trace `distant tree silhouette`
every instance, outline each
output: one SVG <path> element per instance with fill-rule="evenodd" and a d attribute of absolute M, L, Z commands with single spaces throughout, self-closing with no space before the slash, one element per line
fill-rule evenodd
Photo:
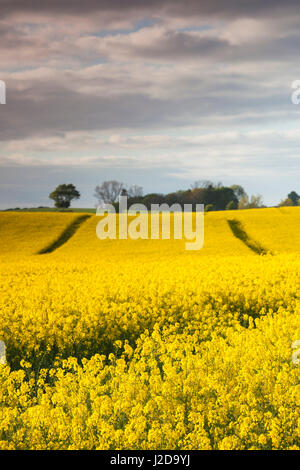
<path fill-rule="evenodd" d="M 294 205 L 293 201 L 289 198 L 287 198 L 283 200 L 278 204 L 278 207 L 290 206 L 294 206 Z"/>
<path fill-rule="evenodd" d="M 111 204 L 117 202 L 119 197 L 121 194 L 123 189 L 125 189 L 125 185 L 121 182 L 119 182 L 115 180 L 110 180 L 112 181 L 107 181 L 103 182 L 100 186 L 96 186 L 94 196 L 98 199 L 98 203 L 101 204 L 105 203 L 106 204 L 110 203 Z"/>
<path fill-rule="evenodd" d="M 288 195 L 288 198 L 292 201 L 294 206 L 298 205 L 298 202 L 300 197 L 295 191 L 291 191 Z"/>
<path fill-rule="evenodd" d="M 73 184 L 62 184 L 58 186 L 57 186 L 55 190 L 54 191 L 50 193 L 49 198 L 55 201 L 55 207 L 60 208 L 66 208 L 70 207 L 72 199 L 78 199 L 80 198 L 80 194 L 79 192 Z"/>

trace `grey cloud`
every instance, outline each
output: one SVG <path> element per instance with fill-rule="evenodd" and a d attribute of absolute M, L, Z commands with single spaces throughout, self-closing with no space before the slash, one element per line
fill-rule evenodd
<path fill-rule="evenodd" d="M 275 29 L 263 38 L 244 41 L 240 44 L 235 44 L 224 38 L 220 37 L 220 33 L 212 30 L 207 33 L 195 33 L 162 28 L 151 36 L 152 28 L 147 28 L 147 34 L 139 32 L 127 36 L 111 36 L 104 38 L 89 37 L 78 42 L 82 48 L 82 54 L 90 53 L 91 57 L 97 53 L 112 60 L 129 59 L 143 61 L 173 62 L 205 59 L 212 63 L 220 62 L 227 63 L 257 61 L 279 61 L 287 62 L 299 55 L 299 46 L 300 34 L 293 31 L 290 34 L 287 26 L 283 36 L 277 37 Z M 276 28 L 276 22 L 272 27 Z"/>
<path fill-rule="evenodd" d="M 83 3 L 82 0 L 46 0 L 42 1 L 36 0 L 13 0 L 2 0 L 1 4 L 0 11 L 2 17 L 8 16 L 15 13 L 46 14 L 54 14 L 58 13 L 68 15 L 80 15 L 100 13 L 119 17 L 120 15 L 129 14 L 136 16 L 146 16 L 150 14 L 157 17 L 162 16 L 187 17 L 191 18 L 196 16 L 217 15 L 223 17 L 251 16 L 260 14 L 269 16 L 273 14 L 277 14 L 288 9 L 292 12 L 299 10 L 299 4 L 297 0 L 288 0 L 283 3 L 281 0 L 252 0 L 251 2 L 243 0 L 212 0 L 208 1 L 190 0 L 187 2 L 180 0 L 148 0 L 144 2 L 137 0 L 85 0 Z"/>
<path fill-rule="evenodd" d="M 223 125 L 226 125 L 226 118 L 231 118 L 240 124 L 244 118 L 245 123 L 262 119 L 267 119 L 267 114 L 271 111 L 280 118 L 283 111 L 291 118 L 294 112 L 297 119 L 298 108 L 292 105 L 283 92 L 270 93 L 267 86 L 248 83 L 242 80 L 235 83 L 220 78 L 213 85 L 203 79 L 198 87 L 192 87 L 189 95 L 176 94 L 176 89 L 184 88 L 193 85 L 189 79 L 187 86 L 183 77 L 174 88 L 174 95 L 159 99 L 151 96 L 147 93 L 129 93 L 123 92 L 117 95 L 85 93 L 67 87 L 54 81 L 46 81 L 33 83 L 23 91 L 10 87 L 5 108 L 0 114 L 0 139 L 5 140 L 21 139 L 25 137 L 37 135 L 55 135 L 59 132 L 118 129 L 153 129 L 161 127 L 184 126 L 199 124 L 204 125 L 217 118 L 223 118 Z M 251 119 L 251 112 L 256 116 Z M 246 117 L 240 117 L 244 112 Z"/>
<path fill-rule="evenodd" d="M 148 45 L 139 45 L 138 42 L 133 45 L 126 43 L 127 40 L 111 41 L 111 50 L 112 56 L 119 50 L 119 54 L 131 55 L 133 57 L 145 60 L 148 59 L 160 59 L 169 61 L 184 60 L 191 57 L 193 58 L 209 56 L 220 56 L 229 46 L 228 41 L 217 38 L 209 37 L 198 37 L 188 33 L 169 30 L 164 30 L 158 40 L 151 42 L 150 38 Z"/>
<path fill-rule="evenodd" d="M 7 82 L 7 104 L 0 107 L 0 138 L 4 142 L 0 155 L 6 166 L 1 168 L 1 180 L 4 186 L 3 198 L 12 201 L 15 181 L 21 181 L 26 167 L 26 178 L 18 190 L 19 198 L 26 197 L 29 204 L 68 176 L 79 182 L 85 165 L 100 167 L 101 178 L 118 178 L 119 171 L 131 173 L 133 168 L 157 167 L 151 174 L 149 190 L 176 189 L 170 175 L 177 173 L 189 177 L 218 174 L 218 179 L 231 173 L 243 177 L 248 173 L 255 179 L 258 174 L 285 174 L 291 177 L 299 174 L 297 141 L 277 135 L 272 147 L 272 136 L 254 136 L 227 142 L 189 143 L 161 143 L 147 152 L 146 146 L 141 145 L 139 149 L 119 149 L 111 142 L 104 144 L 91 138 L 88 149 L 77 146 L 78 138 L 66 140 L 62 146 L 54 140 L 71 132 L 79 134 L 143 134 L 159 132 L 180 135 L 191 132 L 196 136 L 206 129 L 224 132 L 245 126 L 260 129 L 272 126 L 280 128 L 296 127 L 300 116 L 300 108 L 291 104 L 291 82 L 298 78 L 300 9 L 298 1 L 215 1 L 134 0 L 80 1 L 47 0 L 43 1 L 2 0 L 0 6 L 0 43 L 1 67 L 7 70 L 0 78 Z M 171 186 L 153 186 L 160 164 L 164 169 L 164 182 Z M 48 139 L 48 143 L 35 147 L 29 145 L 30 139 Z M 254 18 L 259 24 L 243 25 L 244 18 Z M 24 186 L 37 186 L 31 199 Z M 28 142 L 24 150 L 13 142 L 21 143 L 23 138 Z M 94 175 L 91 167 L 86 177 L 90 181 Z M 77 158 L 82 167 L 76 172 L 76 163 L 72 164 Z M 40 174 L 47 187 L 39 187 Z M 201 31 L 201 26 L 209 24 L 211 30 Z M 47 159 L 52 159 L 52 169 L 47 167 Z M 6 184 L 11 184 L 11 192 L 7 191 Z M 5 143 L 10 145 L 5 155 Z M 8 169 L 13 163 L 18 169 Z M 43 168 L 38 168 L 43 158 Z M 277 186 L 273 191 L 277 198 Z"/>

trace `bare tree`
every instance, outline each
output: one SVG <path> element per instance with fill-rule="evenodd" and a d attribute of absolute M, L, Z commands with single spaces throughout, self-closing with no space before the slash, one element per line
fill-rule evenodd
<path fill-rule="evenodd" d="M 125 185 L 123 183 L 113 180 L 109 181 L 107 181 L 103 182 L 100 186 L 98 185 L 96 186 L 94 195 L 98 200 L 99 204 L 108 203 L 112 203 L 117 202 L 118 198 L 120 195 L 123 189 L 125 189 Z"/>
<path fill-rule="evenodd" d="M 211 181 L 207 180 L 198 180 L 191 184 L 190 187 L 193 191 L 193 189 L 207 188 L 214 185 L 213 184 Z"/>
<path fill-rule="evenodd" d="M 250 199 L 249 208 L 259 208 L 263 207 L 263 200 L 262 195 L 258 194 L 256 195 L 252 195 Z"/>
<path fill-rule="evenodd" d="M 130 186 L 127 190 L 128 197 L 134 198 L 135 197 L 142 197 L 143 195 L 143 189 L 142 187 L 137 185 L 132 185 L 134 186 Z"/>
<path fill-rule="evenodd" d="M 262 196 L 258 194 L 256 195 L 252 195 L 250 200 L 248 195 L 245 195 L 240 198 L 238 205 L 238 209 L 242 209 L 259 208 L 264 207 L 263 202 Z"/>

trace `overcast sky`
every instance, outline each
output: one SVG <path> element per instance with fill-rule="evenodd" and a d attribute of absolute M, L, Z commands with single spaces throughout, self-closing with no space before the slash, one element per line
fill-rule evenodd
<path fill-rule="evenodd" d="M 267 205 L 277 204 L 291 189 L 300 192 L 300 105 L 291 104 L 292 82 L 300 78 L 300 5 L 298 1 L 188 0 L 83 0 L 0 0 L 0 79 L 5 81 L 7 89 L 7 104 L 0 106 L 0 208 L 51 205 L 48 194 L 59 183 L 75 183 L 83 196 L 75 206 L 92 207 L 97 203 L 93 196 L 95 186 L 105 180 L 114 179 L 143 186 L 145 192 L 167 192 L 188 187 L 194 180 L 206 179 L 227 184 L 242 184 L 249 194 L 261 193 Z"/>

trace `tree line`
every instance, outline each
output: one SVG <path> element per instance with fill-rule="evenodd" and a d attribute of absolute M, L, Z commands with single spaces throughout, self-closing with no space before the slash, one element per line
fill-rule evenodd
<path fill-rule="evenodd" d="M 192 184 L 189 189 L 175 191 L 167 194 L 157 193 L 153 193 L 143 194 L 143 187 L 136 185 L 128 186 L 121 182 L 114 180 L 110 180 L 96 186 L 94 195 L 97 199 L 98 205 L 112 204 L 118 212 L 119 207 L 119 195 L 127 196 L 128 200 L 128 206 L 137 203 L 143 204 L 150 210 L 152 204 L 167 204 L 171 206 L 174 204 L 179 204 L 183 210 L 185 204 L 192 204 L 194 208 L 196 204 L 203 204 L 206 211 L 230 210 L 241 209 L 264 207 L 261 195 L 253 195 L 249 197 L 243 187 L 237 184 L 229 186 L 225 186 L 221 183 L 214 184 L 213 182 L 205 180 L 199 180 Z M 49 198 L 53 200 L 56 208 L 69 208 L 73 199 L 80 199 L 80 193 L 73 184 L 61 184 L 54 191 L 50 193 Z"/>
<path fill-rule="evenodd" d="M 279 207 L 282 206 L 296 206 L 300 205 L 300 197 L 296 191 L 291 191 L 288 195 L 286 199 L 282 200 L 278 205 Z"/>
<path fill-rule="evenodd" d="M 174 204 L 179 204 L 183 210 L 185 204 L 192 204 L 194 209 L 196 204 L 203 204 L 206 211 L 233 210 L 240 209 L 261 208 L 266 207 L 263 203 L 262 196 L 258 194 L 249 196 L 241 185 L 236 184 L 229 186 L 225 186 L 221 183 L 214 184 L 213 182 L 206 180 L 199 180 L 194 182 L 188 189 L 175 191 L 167 194 L 157 193 L 148 193 L 144 195 L 142 187 L 137 185 L 129 186 L 121 182 L 114 180 L 105 181 L 100 185 L 96 186 L 94 195 L 97 200 L 97 206 L 109 203 L 113 205 L 118 212 L 119 207 L 119 195 L 126 195 L 128 199 L 127 203 L 128 207 L 133 204 L 138 203 L 143 203 L 149 211 L 152 204 L 167 204 L 171 207 Z M 54 204 L 57 209 L 66 210 L 71 206 L 72 201 L 80 198 L 81 194 L 73 184 L 60 184 L 49 194 L 49 198 L 53 200 Z M 300 195 L 295 191 L 291 191 L 285 199 L 281 200 L 277 207 L 288 206 L 300 206 Z M 13 209 L 6 210 L 22 210 L 18 207 Z M 38 208 L 47 209 L 45 205 Z"/>

